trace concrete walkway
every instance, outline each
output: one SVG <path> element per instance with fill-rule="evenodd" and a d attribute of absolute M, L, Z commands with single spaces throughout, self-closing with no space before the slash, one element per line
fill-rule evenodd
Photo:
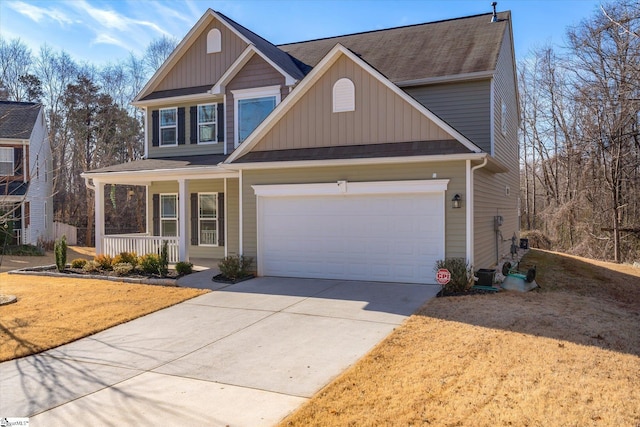
<path fill-rule="evenodd" d="M 194 274 L 189 280 L 218 290 L 44 353 L 0 364 L 0 417 L 30 417 L 30 426 L 61 426 L 74 425 L 111 426 L 135 425 L 148 426 L 271 426 L 281 420 L 365 354 L 437 291 L 438 286 L 281 278 L 259 278 L 224 287 L 211 281 L 211 270 Z"/>

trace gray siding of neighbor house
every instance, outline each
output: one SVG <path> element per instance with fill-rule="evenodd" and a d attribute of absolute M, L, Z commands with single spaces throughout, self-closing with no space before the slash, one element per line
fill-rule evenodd
<path fill-rule="evenodd" d="M 479 80 L 427 85 L 403 88 L 406 92 L 473 142 L 486 152 L 491 153 L 491 130 L 490 126 L 491 114 L 490 98 L 491 88 L 490 80 Z"/>
<path fill-rule="evenodd" d="M 203 30 L 185 53 L 180 57 L 167 74 L 152 90 L 156 91 L 194 87 L 206 85 L 214 85 L 246 48 L 247 44 L 234 33 L 212 16 L 209 23 L 203 26 Z M 207 33 L 214 27 L 221 31 L 222 47 L 222 52 L 207 54 Z"/>
<path fill-rule="evenodd" d="M 233 90 L 247 89 L 273 86 L 277 85 L 281 87 L 281 102 L 285 98 L 289 91 L 285 84 L 285 80 L 284 76 L 258 55 L 254 55 L 226 86 L 226 131 L 227 153 L 231 153 L 234 149 L 235 140 L 234 131 L 234 125 L 235 111 Z"/>
<path fill-rule="evenodd" d="M 149 125 L 147 132 L 148 158 L 156 158 L 182 156 L 214 154 L 223 154 L 224 150 L 224 143 L 192 144 L 190 142 L 191 123 L 190 108 L 201 104 L 223 102 L 221 98 L 212 96 L 209 100 L 204 100 L 188 102 L 176 104 L 170 104 L 151 107 L 147 109 L 147 118 Z M 185 108 L 185 144 L 172 146 L 158 146 L 154 147 L 152 144 L 153 133 L 152 116 L 152 111 L 164 108 L 174 108 L 172 107 Z M 224 117 L 218 119 L 224 122 Z M 179 128 L 177 132 L 183 132 Z"/>
<path fill-rule="evenodd" d="M 286 114 L 251 151 L 260 151 L 385 143 L 452 139 L 452 137 L 405 100 L 349 58 L 343 55 L 331 67 L 296 103 Z M 348 78 L 353 82 L 355 90 L 355 111 L 333 113 L 332 93 L 335 82 L 342 78 Z"/>
<path fill-rule="evenodd" d="M 466 228 L 465 209 L 452 209 L 450 201 L 455 193 L 464 193 L 466 186 L 464 160 L 456 162 L 374 165 L 315 167 L 284 169 L 252 170 L 242 171 L 243 230 L 243 253 L 253 257 L 257 257 L 257 232 L 256 228 L 257 220 L 256 203 L 257 199 L 251 186 L 257 184 L 333 183 L 342 180 L 358 182 L 402 180 L 416 180 L 433 179 L 433 173 L 440 179 L 450 179 L 445 196 L 445 225 L 446 231 L 445 253 L 447 257 L 466 257 Z"/>
<path fill-rule="evenodd" d="M 26 243 L 36 244 L 40 238 L 45 241 L 49 241 L 53 236 L 53 225 L 52 170 L 52 155 L 46 132 L 47 131 L 44 116 L 44 110 L 41 108 L 29 141 L 29 145 L 26 148 L 30 153 L 26 156 L 29 162 L 28 168 L 30 185 L 25 200 L 30 206 L 29 212 L 30 216 Z"/>
<path fill-rule="evenodd" d="M 511 239 L 514 234 L 519 238 L 519 214 L 518 210 L 519 198 L 519 149 L 517 136 L 518 118 L 516 83 L 514 72 L 510 33 L 508 29 L 505 33 L 499 57 L 493 85 L 494 93 L 493 117 L 494 123 L 494 157 L 509 169 L 508 173 L 492 174 L 482 169 L 475 171 L 475 194 L 474 198 L 475 228 L 475 264 L 479 269 L 494 265 L 504 256 L 510 254 Z M 502 215 L 504 221 L 497 239 L 493 221 L 495 215 Z M 502 117 L 502 100 L 506 101 L 507 117 Z M 502 133 L 502 120 L 506 120 L 506 133 Z"/>

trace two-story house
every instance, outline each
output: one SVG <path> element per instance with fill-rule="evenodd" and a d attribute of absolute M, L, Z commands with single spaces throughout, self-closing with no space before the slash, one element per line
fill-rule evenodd
<path fill-rule="evenodd" d="M 0 212 L 3 228 L 13 234 L 12 243 L 37 245 L 39 240 L 48 242 L 53 237 L 53 217 L 51 167 L 52 158 L 43 106 L 39 103 L 0 101 Z"/>
<path fill-rule="evenodd" d="M 487 14 L 276 46 L 217 11 L 209 10 L 200 19 L 132 102 L 145 112 L 146 159 L 86 172 L 82 175 L 96 191 L 96 251 L 114 254 L 125 250 L 138 252 L 157 251 L 163 240 L 168 240 L 173 261 L 193 257 L 218 259 L 233 253 L 255 257 L 258 275 L 433 283 L 435 262 L 446 257 L 464 257 L 477 268 L 494 266 L 500 256 L 509 252 L 511 236 L 518 233 L 518 102 L 510 12 Z M 104 235 L 104 191 L 107 184 L 144 185 L 147 189 L 147 235 L 110 236 Z"/>

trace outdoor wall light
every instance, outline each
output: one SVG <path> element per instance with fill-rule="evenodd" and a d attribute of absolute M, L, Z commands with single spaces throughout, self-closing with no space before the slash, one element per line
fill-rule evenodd
<path fill-rule="evenodd" d="M 460 208 L 461 206 L 461 201 L 462 199 L 460 194 L 455 194 L 453 198 L 452 199 L 452 207 L 455 208 Z"/>

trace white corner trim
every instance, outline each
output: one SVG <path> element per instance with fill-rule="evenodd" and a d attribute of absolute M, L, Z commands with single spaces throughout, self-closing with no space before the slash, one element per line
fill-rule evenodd
<path fill-rule="evenodd" d="M 446 191 L 449 181 L 448 179 L 439 179 L 435 180 L 380 181 L 362 182 L 353 182 L 341 181 L 326 183 L 266 185 L 251 185 L 257 197 L 281 197 L 304 196 L 338 196 L 361 195 L 400 194 L 414 194 L 437 193 Z"/>

